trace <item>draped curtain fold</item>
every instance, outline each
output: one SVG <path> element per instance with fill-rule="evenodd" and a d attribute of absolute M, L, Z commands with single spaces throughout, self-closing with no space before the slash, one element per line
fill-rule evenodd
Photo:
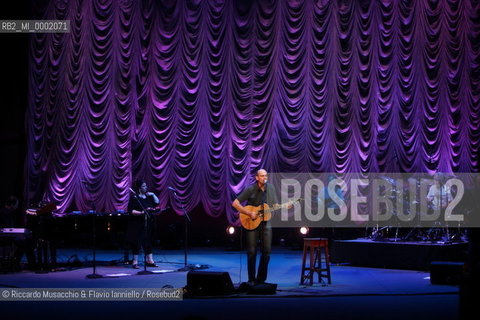
<path fill-rule="evenodd" d="M 144 178 L 159 195 L 162 205 L 170 203 L 178 213 L 183 213 L 166 186 L 176 188 L 187 211 L 201 204 L 210 216 L 226 214 L 230 222 L 236 222 L 230 203 L 245 185 L 251 182 L 253 172 L 262 167 L 271 172 L 425 172 L 474 172 L 478 170 L 478 151 L 480 136 L 480 31 L 479 2 L 474 0 L 294 1 L 159 1 L 73 0 L 69 1 L 51 1 L 35 10 L 40 19 L 71 20 L 71 33 L 38 33 L 31 36 L 30 49 L 29 102 L 27 118 L 28 150 L 26 165 L 26 198 L 31 201 L 48 200 L 58 202 L 62 211 L 74 209 L 110 211 L 125 209 L 133 178 Z"/>

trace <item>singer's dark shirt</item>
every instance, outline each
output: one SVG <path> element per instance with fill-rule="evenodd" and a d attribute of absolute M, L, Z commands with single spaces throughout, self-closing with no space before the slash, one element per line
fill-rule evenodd
<path fill-rule="evenodd" d="M 145 198 L 131 196 L 128 206 L 128 212 L 130 213 L 134 210 L 139 211 L 143 211 L 144 209 L 153 208 L 157 206 L 157 205 L 154 200 L 153 196 L 148 196 Z M 140 205 L 139 201 L 140 201 L 142 205 Z M 143 208 L 142 207 L 143 204 Z"/>
<path fill-rule="evenodd" d="M 147 209 L 156 207 L 157 205 L 154 200 L 153 196 L 148 196 L 145 198 L 138 197 L 138 200 L 133 194 L 130 198 L 128 206 L 128 211 L 130 215 L 128 222 L 126 233 L 126 238 L 128 243 L 133 244 L 137 244 L 139 240 L 145 237 L 144 235 L 147 234 L 147 238 L 149 242 L 153 241 L 153 235 L 155 227 L 155 215 L 146 216 L 142 214 L 140 215 L 133 215 L 132 210 L 143 211 L 143 208 Z M 141 206 L 139 200 L 142 204 Z"/>
<path fill-rule="evenodd" d="M 266 192 L 259 188 L 257 182 L 245 188 L 238 196 L 237 199 L 241 203 L 247 201 L 247 205 L 254 206 L 258 206 L 263 204 L 264 202 L 270 206 L 274 204 L 278 204 L 278 202 L 275 189 L 273 185 L 269 184 L 266 185 Z"/>

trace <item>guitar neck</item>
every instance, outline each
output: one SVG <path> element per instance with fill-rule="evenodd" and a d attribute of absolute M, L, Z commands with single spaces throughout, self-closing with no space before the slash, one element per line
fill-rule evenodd
<path fill-rule="evenodd" d="M 287 206 L 291 204 L 289 203 L 285 203 L 287 204 L 282 204 L 274 205 L 263 211 L 265 213 L 270 213 L 279 209 L 286 207 L 289 207 Z"/>

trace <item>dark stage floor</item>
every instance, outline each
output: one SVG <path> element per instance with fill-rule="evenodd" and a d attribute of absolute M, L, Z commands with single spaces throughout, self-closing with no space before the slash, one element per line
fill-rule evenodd
<path fill-rule="evenodd" d="M 146 317 L 170 319 L 284 319 L 309 317 L 315 319 L 455 319 L 458 315 L 459 290 L 457 286 L 435 285 L 430 284 L 429 272 L 419 271 L 369 268 L 344 265 L 332 265 L 332 285 L 316 283 L 312 287 L 299 285 L 301 265 L 301 252 L 274 247 L 269 270 L 268 282 L 279 284 L 275 295 L 250 295 L 243 293 L 221 297 L 199 298 L 188 298 L 181 301 L 135 302 L 1 302 L 2 319 L 27 319 L 40 318 L 57 319 L 88 318 L 131 318 Z M 25 271 L 16 273 L 0 274 L 0 289 L 9 287 L 26 288 L 161 288 L 167 286 L 182 288 L 187 284 L 187 271 L 176 271 L 184 265 L 184 251 L 156 251 L 154 255 L 159 267 L 149 269 L 158 273 L 149 275 L 136 275 L 137 271 L 122 263 L 123 253 L 119 251 L 97 251 L 98 266 L 96 272 L 107 277 L 99 279 L 86 279 L 91 272 L 92 253 L 88 249 L 63 249 L 59 251 L 58 263 L 77 260 L 83 265 L 75 267 L 68 267 L 63 271 L 41 274 Z M 188 264 L 206 267 L 205 271 L 217 271 L 228 272 L 235 286 L 246 280 L 246 255 L 242 253 L 209 248 L 204 250 L 196 248 L 189 251 Z"/>

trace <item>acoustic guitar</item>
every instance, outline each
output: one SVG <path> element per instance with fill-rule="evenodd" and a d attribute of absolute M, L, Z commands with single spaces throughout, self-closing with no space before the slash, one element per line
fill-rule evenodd
<path fill-rule="evenodd" d="M 300 198 L 285 203 L 283 204 L 275 205 L 271 207 L 267 204 L 255 206 L 248 205 L 244 207 L 249 211 L 257 213 L 257 218 L 253 219 L 248 215 L 243 213 L 239 213 L 239 217 L 242 225 L 244 229 L 250 230 L 254 230 L 259 226 L 262 221 L 266 221 L 270 220 L 273 212 L 282 208 L 287 208 L 297 202 L 301 200 Z"/>

